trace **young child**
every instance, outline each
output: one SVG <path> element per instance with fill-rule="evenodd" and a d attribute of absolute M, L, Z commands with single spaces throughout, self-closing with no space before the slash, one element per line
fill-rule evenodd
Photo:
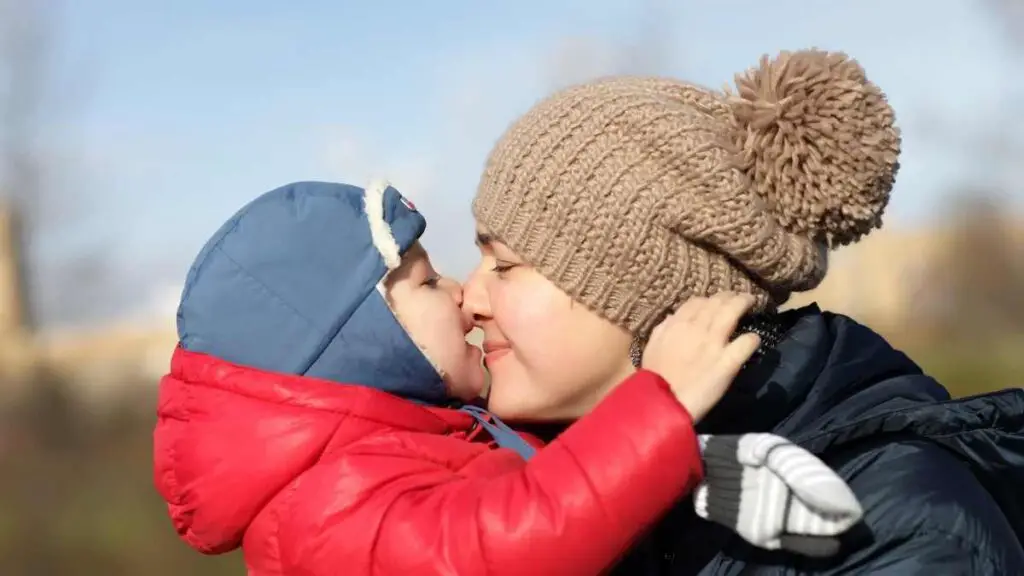
<path fill-rule="evenodd" d="M 702 480 L 701 445 L 710 451 L 714 442 L 697 440 L 690 417 L 658 374 L 641 369 L 546 448 L 529 442 L 469 401 L 479 396 L 484 384 L 479 351 L 464 340 L 472 325 L 461 313 L 461 287 L 436 273 L 419 241 L 426 221 L 396 189 L 378 182 L 365 190 L 341 184 L 307 182 L 288 185 L 263 195 L 239 211 L 206 243 L 189 272 L 178 313 L 179 347 L 161 384 L 155 437 L 155 480 L 178 533 L 195 549 L 212 555 L 242 547 L 250 575 L 411 574 L 591 574 L 607 570 L 661 514 Z M 728 445 L 716 459 L 708 451 L 708 478 L 722 477 L 747 492 L 767 486 L 759 499 L 788 497 L 807 508 L 820 492 L 793 499 L 784 466 L 772 465 L 765 449 L 774 439 L 750 436 Z M 697 509 L 767 547 L 783 546 L 777 535 L 793 530 L 792 520 L 779 511 L 768 525 L 761 519 L 743 526 L 738 494 L 710 483 L 700 489 Z M 840 480 L 840 489 L 824 499 L 823 510 L 851 512 L 829 525 L 833 536 L 860 518 L 856 500 Z"/>

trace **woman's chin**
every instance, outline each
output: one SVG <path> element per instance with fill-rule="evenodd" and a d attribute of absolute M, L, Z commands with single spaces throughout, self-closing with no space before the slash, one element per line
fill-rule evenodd
<path fill-rule="evenodd" d="M 486 406 L 488 411 L 502 420 L 514 421 L 518 415 L 519 411 L 515 405 L 510 405 L 502 396 L 500 392 L 496 393 L 493 377 L 486 399 Z"/>
<path fill-rule="evenodd" d="M 556 414 L 549 407 L 515 400 L 503 397 L 500 392 L 495 394 L 494 385 L 492 380 L 492 387 L 487 399 L 487 407 L 490 412 L 504 421 L 520 423 L 543 423 L 560 421 L 566 419 Z"/>

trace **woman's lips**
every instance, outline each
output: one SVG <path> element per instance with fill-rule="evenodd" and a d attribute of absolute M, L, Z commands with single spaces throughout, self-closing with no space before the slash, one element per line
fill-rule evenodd
<path fill-rule="evenodd" d="M 490 366 L 497 361 L 507 355 L 512 351 L 511 347 L 506 343 L 490 342 L 485 341 L 482 345 L 484 353 L 484 364 L 489 367 Z"/>

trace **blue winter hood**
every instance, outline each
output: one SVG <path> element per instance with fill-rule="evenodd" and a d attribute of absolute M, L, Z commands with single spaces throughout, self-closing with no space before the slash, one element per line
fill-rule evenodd
<path fill-rule="evenodd" d="M 184 349 L 209 354 L 233 363 L 269 371 L 310 376 L 344 383 L 366 385 L 413 400 L 437 404 L 446 400 L 445 387 L 437 371 L 410 338 L 391 311 L 377 287 L 390 268 L 397 267 L 401 255 L 425 232 L 426 220 L 394 187 L 379 182 L 364 189 L 352 185 L 320 182 L 298 182 L 267 192 L 241 209 L 217 231 L 201 250 L 188 274 L 177 316 L 178 337 Z"/>

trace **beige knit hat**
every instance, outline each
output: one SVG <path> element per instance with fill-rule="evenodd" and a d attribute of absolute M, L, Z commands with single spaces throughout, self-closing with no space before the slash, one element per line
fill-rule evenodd
<path fill-rule="evenodd" d="M 646 334 L 661 318 L 689 297 L 727 291 L 748 292 L 758 297 L 758 311 L 784 304 L 792 292 L 815 288 L 825 275 L 829 248 L 855 242 L 880 224 L 898 166 L 900 139 L 893 112 L 881 90 L 867 80 L 860 65 L 843 54 L 811 50 L 762 58 L 760 66 L 736 77 L 736 91 L 717 92 L 671 79 L 626 77 L 604 79 L 562 90 L 539 103 L 511 126 L 491 152 L 472 207 L 478 222 L 574 299 L 635 334 Z"/>

